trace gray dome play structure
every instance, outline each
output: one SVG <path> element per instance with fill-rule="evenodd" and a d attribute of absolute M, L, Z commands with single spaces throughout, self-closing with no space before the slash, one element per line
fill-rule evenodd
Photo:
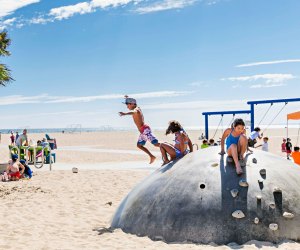
<path fill-rule="evenodd" d="M 158 169 L 134 188 L 121 203 L 114 216 L 111 224 L 111 228 L 120 228 L 125 232 L 135 234 L 139 236 L 147 236 L 155 240 L 163 240 L 167 242 L 185 242 L 226 244 L 232 242 L 242 244 L 250 240 L 270 241 L 276 243 L 286 239 L 300 241 L 300 167 L 289 161 L 278 156 L 255 149 L 253 154 L 246 154 L 246 164 L 243 175 L 237 177 L 234 164 L 227 159 L 227 155 L 222 156 L 218 154 L 220 147 L 210 147 L 192 153 L 177 161 L 171 163 Z"/>

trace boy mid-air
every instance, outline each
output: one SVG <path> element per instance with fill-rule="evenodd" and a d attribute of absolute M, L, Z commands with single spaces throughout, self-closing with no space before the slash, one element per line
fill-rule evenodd
<path fill-rule="evenodd" d="M 125 100 L 124 104 L 126 104 L 128 109 L 129 109 L 129 112 L 119 112 L 120 117 L 121 116 L 128 115 L 132 115 L 134 122 L 136 125 L 140 133 L 137 144 L 137 147 L 149 155 L 150 159 L 150 164 L 154 162 L 156 158 L 144 145 L 145 145 L 147 140 L 151 142 L 154 146 L 158 147 L 161 145 L 160 144 L 156 138 L 152 133 L 151 129 L 146 123 L 145 125 L 143 114 L 141 110 L 137 105 L 136 101 L 134 98 L 130 98 L 127 96 L 125 96 Z"/>

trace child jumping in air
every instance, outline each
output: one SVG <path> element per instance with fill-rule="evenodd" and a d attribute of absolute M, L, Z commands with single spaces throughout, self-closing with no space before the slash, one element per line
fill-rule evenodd
<path fill-rule="evenodd" d="M 248 141 L 246 137 L 243 133 L 244 133 L 245 124 L 243 120 L 239 118 L 238 118 L 233 121 L 232 127 L 225 130 L 221 139 L 221 150 L 220 154 L 222 155 L 225 154 L 224 146 L 225 142 L 225 138 L 226 140 L 226 151 L 228 155 L 228 156 L 232 157 L 235 163 L 236 169 L 236 173 L 239 175 L 243 173 L 243 171 L 240 164 L 244 165 L 244 153 L 245 153 L 247 149 L 247 145 Z M 238 161 L 240 160 L 241 162 Z"/>
<path fill-rule="evenodd" d="M 126 94 L 124 104 L 126 104 L 128 109 L 129 109 L 129 112 L 119 112 L 120 117 L 121 116 L 130 115 L 133 117 L 133 120 L 138 129 L 140 133 L 137 144 L 137 147 L 149 155 L 150 159 L 149 165 L 155 161 L 156 157 L 145 147 L 143 146 L 145 145 L 147 140 L 151 142 L 154 146 L 159 147 L 160 147 L 160 144 L 156 138 L 152 133 L 151 129 L 144 121 L 144 117 L 141 108 L 137 106 L 137 101 L 133 98 L 129 98 Z"/>

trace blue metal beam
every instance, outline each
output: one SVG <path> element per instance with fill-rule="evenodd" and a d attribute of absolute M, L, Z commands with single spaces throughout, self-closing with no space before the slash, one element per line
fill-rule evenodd
<path fill-rule="evenodd" d="M 283 99 L 267 100 L 253 101 L 249 101 L 246 103 L 250 105 L 251 115 L 251 131 L 255 130 L 254 129 L 254 105 L 261 104 L 267 104 L 272 103 L 270 104 L 276 103 L 280 103 L 285 102 L 283 103 L 296 102 L 300 102 L 300 98 L 294 98 L 290 99 Z"/>
<path fill-rule="evenodd" d="M 235 111 L 225 111 L 209 112 L 204 112 L 201 114 L 205 116 L 205 136 L 207 140 L 209 138 L 208 121 L 208 116 L 213 115 L 223 115 L 221 116 L 229 114 L 235 115 L 238 114 L 250 114 L 251 112 L 251 110 L 239 110 Z"/>
<path fill-rule="evenodd" d="M 225 111 L 209 112 L 203 112 L 202 115 L 217 115 L 232 114 L 232 115 L 239 114 L 243 114 L 247 113 L 247 114 L 251 113 L 251 110 L 240 110 L 236 111 Z"/>
<path fill-rule="evenodd" d="M 290 99 L 284 99 L 268 100 L 252 101 L 248 101 L 247 104 L 261 104 L 274 103 L 291 102 L 299 102 L 300 100 L 300 98 L 294 98 Z"/>

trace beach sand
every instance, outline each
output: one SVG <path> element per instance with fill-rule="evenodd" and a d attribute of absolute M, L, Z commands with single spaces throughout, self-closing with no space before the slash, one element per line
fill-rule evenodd
<path fill-rule="evenodd" d="M 146 237 L 139 237 L 125 233 L 120 230 L 99 234 L 109 227 L 113 215 L 120 202 L 135 185 L 140 182 L 155 170 L 161 163 L 159 151 L 153 147 L 148 146 L 158 156 L 156 162 L 153 166 L 148 164 L 148 157 L 136 149 L 135 145 L 137 137 L 137 132 L 92 132 L 79 134 L 50 134 L 57 139 L 58 147 L 56 151 L 57 163 L 53 165 L 53 170 L 49 171 L 48 164 L 39 171 L 32 167 L 36 175 L 30 180 L 21 180 L 17 182 L 0 183 L 0 210 L 2 211 L 0 233 L 1 237 L 0 244 L 0 249 L 52 249 L 217 249 L 300 249 L 300 244 L 288 240 L 278 245 L 266 242 L 251 241 L 241 246 L 233 244 L 226 246 L 187 244 L 167 244 L 161 241 L 153 241 Z M 270 151 L 280 155 L 280 146 L 284 132 L 277 130 L 271 130 L 269 135 L 270 139 Z M 8 150 L 7 145 L 9 141 L 8 135 L 2 135 L 0 161 L 4 162 L 8 160 Z M 157 137 L 162 141 L 172 142 L 172 136 L 165 137 L 161 131 L 156 131 Z M 188 131 L 193 142 L 199 143 L 199 131 Z M 28 133 L 30 137 L 36 140 L 41 138 L 45 135 Z M 80 171 L 76 174 L 72 173 L 71 169 L 75 165 Z M 289 133 L 297 135 L 297 129 Z M 296 137 L 292 137 L 292 141 L 296 142 Z"/>

